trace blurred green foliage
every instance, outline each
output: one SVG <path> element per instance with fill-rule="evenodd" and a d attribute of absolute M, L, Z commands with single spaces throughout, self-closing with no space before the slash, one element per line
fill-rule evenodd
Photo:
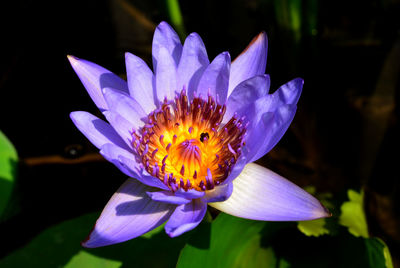
<path fill-rule="evenodd" d="M 335 2 L 287 0 L 233 1 L 228 3 L 209 1 L 183 16 L 178 0 L 159 1 L 166 9 L 160 11 L 152 1 L 128 1 L 111 2 L 99 1 L 98 6 L 101 12 L 87 15 L 93 8 L 92 3 L 77 2 L 48 13 L 46 3 L 41 4 L 30 1 L 15 1 L 21 6 L 10 14 L 18 19 L 26 18 L 24 26 L 17 30 L 11 29 L 12 36 L 4 39 L 14 40 L 18 56 L 12 56 L 12 49 L 5 50 L 11 67 L 7 74 L 17 73 L 14 79 L 3 77 L 2 83 L 9 81 L 4 100 L 20 99 L 20 88 L 31 88 L 33 83 L 42 85 L 41 92 L 53 94 L 55 83 L 66 82 L 55 102 L 42 104 L 30 100 L 37 96 L 37 91 L 24 92 L 26 101 L 13 106 L 19 110 L 22 104 L 34 111 L 35 120 L 27 119 L 23 130 L 11 128 L 25 156 L 35 152 L 39 155 L 53 153 L 55 149 L 66 144 L 81 142 L 79 135 L 69 122 L 64 125 L 52 125 L 50 134 L 43 134 L 50 119 L 54 122 L 67 114 L 74 102 L 87 104 L 90 100 L 80 100 L 82 87 L 74 92 L 69 89 L 79 86 L 65 60 L 65 54 L 77 51 L 86 57 L 98 58 L 112 67 L 120 66 L 121 49 L 141 53 L 150 58 L 152 32 L 158 21 L 168 18 L 182 38 L 185 34 L 184 20 L 192 22 L 185 28 L 201 32 L 211 54 L 220 49 L 228 47 L 238 53 L 258 30 L 267 30 L 273 49 L 269 55 L 268 69 L 276 84 L 294 75 L 306 77 L 306 87 L 302 98 L 303 102 L 292 128 L 281 143 L 283 150 L 273 152 L 268 157 L 268 161 L 286 171 L 295 166 L 296 175 L 318 180 L 323 187 L 331 187 L 345 191 L 350 184 L 366 183 L 371 178 L 373 188 L 385 193 L 395 188 L 396 176 L 383 176 L 381 172 L 392 172 L 398 159 L 385 152 L 393 150 L 397 156 L 398 133 L 394 127 L 398 108 L 393 114 L 399 66 L 398 15 L 398 1 Z M 333 218 L 292 224 L 248 221 L 220 213 L 214 221 L 205 221 L 196 229 L 180 237 L 172 239 L 166 236 L 162 227 L 132 241 L 99 249 L 83 249 L 79 243 L 88 233 L 98 213 L 64 221 L 48 229 L 48 221 L 33 227 L 30 232 L 20 229 L 10 231 L 25 234 L 25 240 L 9 249 L 6 238 L 5 248 L 12 252 L 0 260 L 0 267 L 174 267 L 177 262 L 178 267 L 227 267 L 393 267 L 388 247 L 381 239 L 369 236 L 364 203 L 364 192 L 347 191 L 348 201 L 343 202 L 338 191 L 324 199 L 314 188 L 313 192 L 328 208 L 327 201 L 335 205 Z M 15 149 L 0 132 L 0 217 L 7 206 L 14 184 L 18 159 Z M 38 177 L 25 176 L 25 194 L 31 191 L 32 184 L 44 191 L 31 194 L 26 203 L 32 202 L 32 207 L 41 206 L 43 218 L 65 219 L 72 214 L 53 210 L 42 199 L 34 200 L 32 196 L 39 196 L 56 188 L 46 188 L 45 174 L 54 182 L 54 169 L 35 169 L 32 173 Z M 110 183 L 99 167 L 88 166 L 78 169 L 81 174 L 75 174 L 78 181 L 70 180 L 74 188 L 85 183 L 78 180 L 85 176 L 90 185 L 77 196 L 77 203 L 92 200 L 87 191 L 97 191 L 97 197 Z M 3 226 L 9 227 L 19 220 L 28 230 L 33 219 L 21 216 Z M 48 20 L 68 22 L 66 26 L 58 25 L 47 32 Z M 294 144 L 300 148 L 297 156 L 285 151 Z M 26 139 L 26 131 L 36 128 L 44 129 Z M 54 110 L 54 117 L 47 115 L 44 120 L 36 120 L 38 114 L 44 114 Z M 43 68 L 48 72 L 48 89 L 43 84 Z M 86 210 L 72 205 L 76 217 Z M 95 188 L 90 180 L 94 176 L 98 185 L 107 185 L 103 188 Z M 61 192 L 61 198 L 54 201 L 57 208 L 65 197 Z M 46 229 L 33 238 L 35 231 Z M 61 137 L 52 133 L 64 133 L 67 137 Z M 32 71 L 28 73 L 22 72 L 28 66 Z M 12 117 L 8 126 L 16 125 Z M 379 148 L 383 139 L 386 148 Z M 374 167 L 377 179 L 371 176 Z M 117 19 L 111 24 L 111 14 Z M 20 49 L 30 43 L 25 52 Z M 93 207 L 99 208 L 98 203 L 91 203 Z M 21 72 L 28 77 L 21 80 Z M 60 105 L 61 101 L 67 101 L 68 105 Z M 391 92 L 382 94 L 382 88 Z M 125 14 L 133 14 L 128 20 Z M 45 41 L 35 43 L 32 39 Z"/>
<path fill-rule="evenodd" d="M 2 217 L 2 215 L 10 199 L 14 183 L 16 178 L 17 172 L 18 155 L 14 147 L 4 134 L 0 130 L 0 220 Z"/>
<path fill-rule="evenodd" d="M 340 224 L 348 228 L 349 232 L 354 236 L 358 237 L 369 238 L 368 230 L 365 213 L 364 212 L 364 207 L 363 203 L 364 197 L 364 192 L 359 193 L 353 190 L 348 190 L 348 195 L 349 201 L 344 202 L 341 207 L 341 214 L 339 220 Z"/>
<path fill-rule="evenodd" d="M 339 235 L 318 239 L 302 235 L 296 230 L 295 225 L 288 223 L 266 222 L 255 221 L 238 218 L 223 213 L 219 214 L 215 220 L 204 220 L 196 229 L 177 238 L 169 238 L 161 226 L 141 237 L 120 244 L 94 249 L 85 249 L 80 246 L 80 242 L 88 233 L 98 214 L 94 213 L 61 223 L 44 231 L 23 248 L 16 251 L 0 261 L 0 267 L 105 267 L 109 268 L 124 267 L 195 267 L 205 268 L 210 267 L 352 267 L 362 265 L 357 267 L 392 268 L 390 255 L 386 246 L 381 240 L 374 238 L 357 238 L 342 231 Z M 320 255 L 315 255 L 313 252 L 321 247 L 325 248 Z"/>

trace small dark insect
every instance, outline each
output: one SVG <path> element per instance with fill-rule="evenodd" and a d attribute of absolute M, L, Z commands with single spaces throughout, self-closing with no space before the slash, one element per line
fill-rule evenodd
<path fill-rule="evenodd" d="M 209 138 L 209 134 L 206 132 L 202 133 L 201 133 L 200 137 L 200 141 L 203 142 L 204 142 L 205 138 L 207 141 Z"/>

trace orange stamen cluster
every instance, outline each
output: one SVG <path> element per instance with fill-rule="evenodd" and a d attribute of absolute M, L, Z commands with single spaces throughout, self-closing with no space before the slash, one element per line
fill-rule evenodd
<path fill-rule="evenodd" d="M 241 153 L 241 149 L 246 128 L 243 123 L 244 118 L 238 119 L 234 116 L 225 125 L 221 125 L 226 109 L 225 105 L 217 104 L 210 95 L 206 101 L 199 97 L 195 97 L 189 104 L 185 90 L 172 102 L 164 101 L 160 107 L 148 115 L 147 122 L 138 132 L 133 133 L 133 145 L 137 152 L 145 169 L 153 176 L 158 178 L 174 192 L 181 187 L 185 190 L 194 189 L 201 191 L 210 190 L 221 183 L 227 178 Z"/>

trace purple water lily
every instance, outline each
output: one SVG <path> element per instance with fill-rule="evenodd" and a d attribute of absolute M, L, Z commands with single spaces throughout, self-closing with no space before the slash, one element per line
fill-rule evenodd
<path fill-rule="evenodd" d="M 197 227 L 207 211 L 207 204 L 231 215 L 249 219 L 269 221 L 290 221 L 309 220 L 329 216 L 329 212 L 314 197 L 281 176 L 252 162 L 263 156 L 278 142 L 289 126 L 294 116 L 304 81 L 298 77 L 282 86 L 272 94 L 268 93 L 270 83 L 269 76 L 265 74 L 267 54 L 267 38 L 265 33 L 260 33 L 232 63 L 228 52 L 221 53 L 210 63 L 202 39 L 195 33 L 190 34 L 182 45 L 175 31 L 163 21 L 156 27 L 152 45 L 153 71 L 137 56 L 126 52 L 127 82 L 102 67 L 88 61 L 68 56 L 73 67 L 92 99 L 107 119 L 108 123 L 84 111 L 71 112 L 71 118 L 80 131 L 98 148 L 103 156 L 130 177 L 117 191 L 107 204 L 83 246 L 88 247 L 98 247 L 121 242 L 137 237 L 166 222 L 165 231 L 172 238 Z"/>

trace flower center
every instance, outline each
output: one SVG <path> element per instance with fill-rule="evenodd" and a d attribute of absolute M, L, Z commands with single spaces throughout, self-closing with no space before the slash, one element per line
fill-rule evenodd
<path fill-rule="evenodd" d="M 217 104 L 210 95 L 206 101 L 196 96 L 189 104 L 185 89 L 172 101 L 164 100 L 160 108 L 155 110 L 148 115 L 146 124 L 137 132 L 133 132 L 133 144 L 146 170 L 153 176 L 158 178 L 174 192 L 181 187 L 185 190 L 194 189 L 201 191 L 210 190 L 221 183 L 227 178 L 240 155 L 246 128 L 243 123 L 244 118 L 238 119 L 234 115 L 225 125 L 221 125 L 226 109 L 225 105 Z"/>

